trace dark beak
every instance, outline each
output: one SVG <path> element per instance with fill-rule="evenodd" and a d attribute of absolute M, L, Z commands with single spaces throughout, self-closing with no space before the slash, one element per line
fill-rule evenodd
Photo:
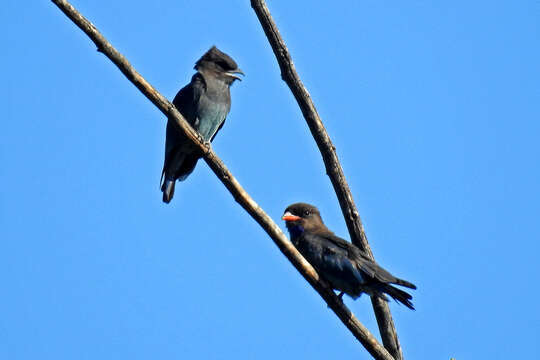
<path fill-rule="evenodd" d="M 242 76 L 246 76 L 245 75 L 242 70 L 238 69 L 235 70 L 226 72 L 227 75 L 237 80 L 242 81 L 242 77 L 241 79 L 238 75 L 235 74 L 241 74 Z"/>

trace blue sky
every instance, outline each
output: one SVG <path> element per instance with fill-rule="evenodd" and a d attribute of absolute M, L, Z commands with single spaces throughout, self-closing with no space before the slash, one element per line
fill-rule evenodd
<path fill-rule="evenodd" d="M 5 84 L 0 90 L 4 119 L 1 135 L 0 278 L 3 290 L 0 300 L 0 359 L 37 359 L 302 358 L 319 359 L 369 356 L 251 218 L 247 216 L 202 161 L 190 178 L 179 186 L 171 205 L 163 205 L 158 187 L 163 158 L 165 118 L 50 1 L 21 3 L 10 0 L 0 9 L 0 22 L 7 37 L 0 63 Z M 540 81 L 540 6 L 537 1 L 409 2 L 361 1 L 334 7 L 323 1 L 269 2 L 269 7 L 292 54 L 296 66 L 336 146 L 377 260 L 391 272 L 419 285 L 414 294 L 415 311 L 390 303 L 406 359 L 534 358 L 540 327 L 538 276 L 540 179 L 539 157 Z M 232 113 L 212 146 L 247 191 L 284 228 L 280 217 L 288 203 L 305 200 L 318 206 L 327 225 L 342 237 L 349 237 L 319 153 L 291 93 L 281 80 L 277 63 L 248 1 L 127 1 L 73 2 L 150 83 L 170 99 L 191 79 L 193 64 L 213 43 L 233 57 L 247 76 L 232 87 Z M 368 298 L 344 300 L 370 331 L 378 332 Z"/>

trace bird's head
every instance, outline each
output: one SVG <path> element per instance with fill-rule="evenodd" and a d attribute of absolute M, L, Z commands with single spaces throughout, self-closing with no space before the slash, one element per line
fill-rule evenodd
<path fill-rule="evenodd" d="M 235 61 L 231 57 L 219 50 L 216 46 L 212 46 L 196 63 L 194 69 L 202 73 L 206 72 L 224 80 L 228 85 L 232 84 L 236 80 L 242 80 L 237 74 L 245 75 L 238 67 Z"/>
<path fill-rule="evenodd" d="M 286 225 L 290 232 L 293 229 L 301 229 L 307 231 L 315 232 L 319 230 L 327 230 L 323 222 L 318 209 L 314 206 L 306 203 L 297 203 L 290 205 L 286 208 L 282 219 L 286 221 Z"/>

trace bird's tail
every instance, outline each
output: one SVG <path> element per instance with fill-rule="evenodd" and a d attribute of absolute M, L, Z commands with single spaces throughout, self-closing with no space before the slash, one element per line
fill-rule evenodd
<path fill-rule="evenodd" d="M 163 202 L 168 203 L 170 202 L 174 195 L 175 185 L 176 180 L 174 179 L 168 179 L 166 177 L 161 187 L 161 191 L 163 192 Z"/>
<path fill-rule="evenodd" d="M 402 279 L 396 278 L 396 280 L 391 283 L 406 287 L 412 289 L 417 289 L 417 287 L 413 284 L 407 281 Z"/>
<path fill-rule="evenodd" d="M 415 310 L 414 306 L 410 300 L 412 300 L 412 296 L 410 294 L 391 285 L 386 284 L 382 290 L 385 293 L 392 297 L 396 301 L 401 303 L 406 306 L 411 310 Z M 399 285 L 401 285 L 413 288 L 417 288 L 411 283 L 405 282 L 409 285 L 411 285 L 415 287 L 413 287 L 402 284 Z"/>

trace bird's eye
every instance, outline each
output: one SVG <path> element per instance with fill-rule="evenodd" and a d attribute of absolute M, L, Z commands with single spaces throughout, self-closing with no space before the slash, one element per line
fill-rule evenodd
<path fill-rule="evenodd" d="M 305 210 L 304 212 L 304 216 L 308 216 L 312 214 L 311 213 L 309 210 Z"/>

